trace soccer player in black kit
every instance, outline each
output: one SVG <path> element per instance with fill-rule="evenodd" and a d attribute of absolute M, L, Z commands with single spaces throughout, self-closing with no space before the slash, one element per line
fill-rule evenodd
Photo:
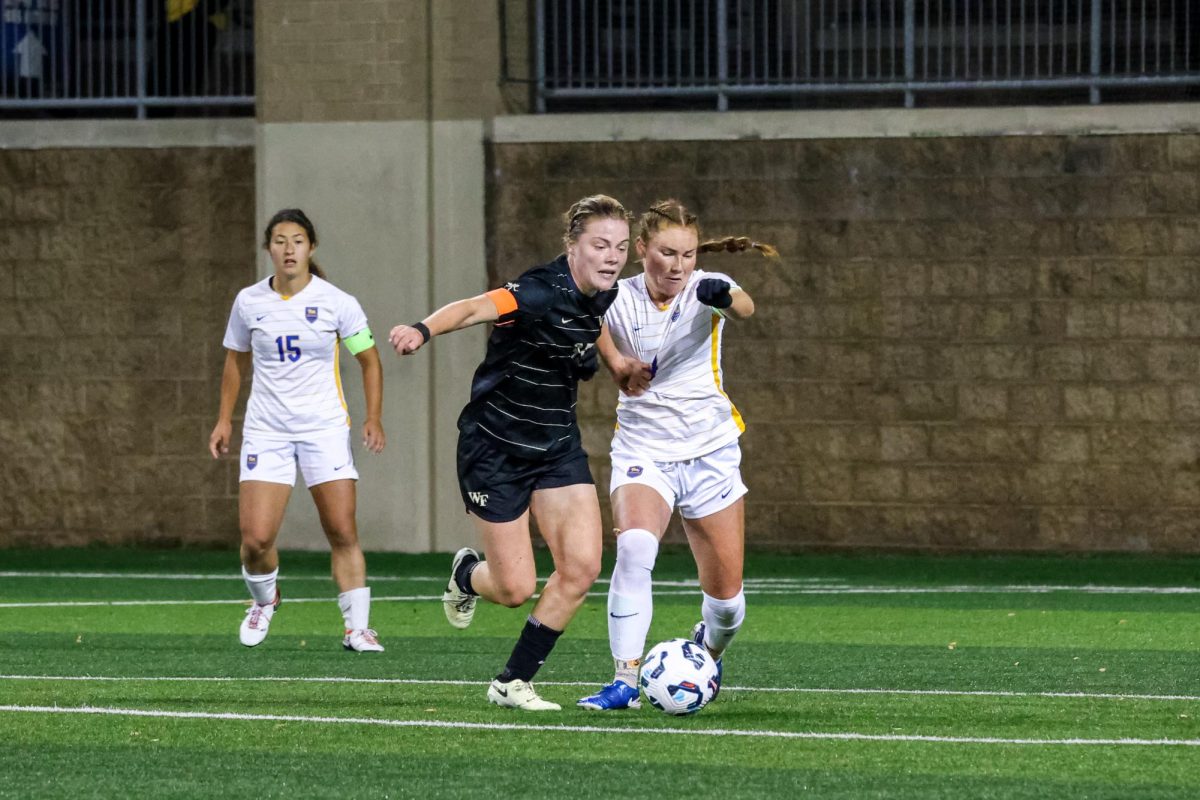
<path fill-rule="evenodd" d="M 628 257 L 630 215 L 616 199 L 597 194 L 577 201 L 565 215 L 564 253 L 553 262 L 531 269 L 503 288 L 444 306 L 419 323 L 394 327 L 389 338 L 398 355 L 413 353 L 433 336 L 495 320 L 484 360 L 474 375 L 470 401 L 459 417 L 458 474 L 463 500 L 483 543 L 486 562 L 470 547 L 457 551 L 443 602 L 450 625 L 463 629 L 470 624 L 478 597 L 515 609 L 536 592 L 536 574 L 529 523 L 531 511 L 553 557 L 554 569 L 525 625 L 505 667 L 488 688 L 488 700 L 498 705 L 532 711 L 561 709 L 538 695 L 530 682 L 598 577 L 601 559 L 601 517 L 596 493 L 574 412 L 578 381 L 590 379 L 597 369 L 595 342 L 600 334 L 604 313 L 616 297 L 615 283 Z"/>

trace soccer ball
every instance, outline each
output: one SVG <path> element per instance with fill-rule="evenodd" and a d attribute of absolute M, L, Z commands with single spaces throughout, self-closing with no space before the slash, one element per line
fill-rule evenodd
<path fill-rule="evenodd" d="M 642 664 L 640 683 L 642 692 L 652 707 L 671 715 L 690 715 L 702 709 L 713 697 L 716 691 L 717 666 L 705 647 L 687 639 L 677 638 L 659 643 L 649 650 Z"/>

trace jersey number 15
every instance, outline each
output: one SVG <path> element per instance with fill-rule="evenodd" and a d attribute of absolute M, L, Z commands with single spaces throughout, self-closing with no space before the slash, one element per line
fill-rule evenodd
<path fill-rule="evenodd" d="M 300 337 L 297 335 L 289 335 L 285 337 L 281 336 L 276 338 L 275 342 L 277 346 L 280 360 L 282 362 L 289 358 L 293 362 L 298 361 L 301 355 L 301 351 L 299 347 L 295 345 L 295 341 Z"/>

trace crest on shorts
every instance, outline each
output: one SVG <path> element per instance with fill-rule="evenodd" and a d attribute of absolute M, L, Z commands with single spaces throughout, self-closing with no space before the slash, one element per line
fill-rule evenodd
<path fill-rule="evenodd" d="M 318 317 L 318 307 L 305 307 L 305 316 L 307 321 L 311 322 L 315 322 Z"/>
<path fill-rule="evenodd" d="M 627 476 L 631 478 L 637 477 L 641 475 L 643 471 L 643 466 L 634 466 L 628 467 L 627 472 Z"/>
<path fill-rule="evenodd" d="M 257 466 L 258 460 L 257 454 L 247 454 L 246 459 L 246 465 L 248 470 L 253 470 Z"/>

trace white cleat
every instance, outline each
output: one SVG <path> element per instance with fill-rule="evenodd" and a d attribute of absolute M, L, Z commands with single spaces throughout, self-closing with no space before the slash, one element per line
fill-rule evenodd
<path fill-rule="evenodd" d="M 240 643 L 248 647 L 252 647 L 261 643 L 267 636 L 271 620 L 280 603 L 280 596 L 277 590 L 274 602 L 266 605 L 251 604 L 240 626 L 239 633 Z"/>
<path fill-rule="evenodd" d="M 385 648 L 379 643 L 376 632 L 372 629 L 361 629 L 357 630 L 346 630 L 342 646 L 347 650 L 359 652 L 384 652 Z"/>
<path fill-rule="evenodd" d="M 492 681 L 487 693 L 489 702 L 502 707 L 515 708 L 527 711 L 556 711 L 561 710 L 561 705 L 541 699 L 531 683 L 517 679 L 502 683 L 497 679 Z"/>
<path fill-rule="evenodd" d="M 477 602 L 478 596 L 465 593 L 458 588 L 455 578 L 458 569 L 463 560 L 469 557 L 478 560 L 478 553 L 472 548 L 464 547 L 457 552 L 453 561 L 449 581 L 442 599 L 446 618 L 452 626 L 459 629 L 466 629 L 471 623 Z"/>

